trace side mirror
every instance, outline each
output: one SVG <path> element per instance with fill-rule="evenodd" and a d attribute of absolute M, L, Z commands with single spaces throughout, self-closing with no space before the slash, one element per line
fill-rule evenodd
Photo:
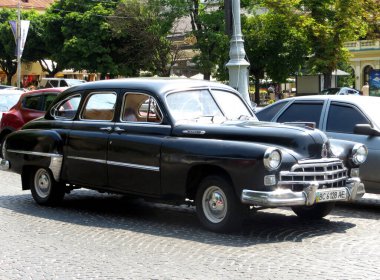
<path fill-rule="evenodd" d="M 355 124 L 354 132 L 355 134 L 359 134 L 373 136 L 378 136 L 380 135 L 380 131 L 379 131 L 371 126 L 372 125 L 366 124 L 357 124 L 356 126 Z"/>

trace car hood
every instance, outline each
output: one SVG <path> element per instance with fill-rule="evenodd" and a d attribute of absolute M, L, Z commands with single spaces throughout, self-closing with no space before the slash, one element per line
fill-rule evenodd
<path fill-rule="evenodd" d="M 203 138 L 224 140 L 237 141 L 244 141 L 262 144 L 281 148 L 293 155 L 296 159 L 315 158 L 321 158 L 322 148 L 324 143 L 328 142 L 328 139 L 324 133 L 319 130 L 306 127 L 287 125 L 269 122 L 247 121 L 231 121 L 220 124 L 212 124 L 208 125 L 196 124 L 179 124 L 174 127 L 173 132 L 173 136 L 184 137 Z"/>

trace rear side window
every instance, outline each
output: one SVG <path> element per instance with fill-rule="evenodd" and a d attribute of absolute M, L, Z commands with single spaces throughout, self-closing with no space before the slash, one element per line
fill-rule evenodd
<path fill-rule="evenodd" d="M 360 124 L 370 124 L 369 122 L 360 111 L 356 108 L 349 106 L 337 104 L 331 104 L 328 115 L 326 131 L 332 132 L 347 133 L 353 134 L 355 125 Z"/>
<path fill-rule="evenodd" d="M 41 111 L 42 109 L 42 102 L 43 96 L 41 95 L 39 96 L 33 96 L 25 97 L 22 103 L 23 106 L 22 107 L 26 109 L 37 110 Z"/>
<path fill-rule="evenodd" d="M 319 125 L 323 103 L 293 103 L 290 107 L 286 109 L 284 113 L 278 118 L 277 122 L 314 122 L 318 128 L 320 126 Z"/>
<path fill-rule="evenodd" d="M 277 102 L 272 105 L 267 107 L 260 111 L 256 113 L 257 118 L 261 121 L 271 121 L 276 114 L 287 104 L 289 103 L 287 102 Z"/>

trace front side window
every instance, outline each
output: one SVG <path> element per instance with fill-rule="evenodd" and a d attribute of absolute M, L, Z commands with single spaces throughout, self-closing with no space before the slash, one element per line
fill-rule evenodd
<path fill-rule="evenodd" d="M 326 130 L 330 132 L 348 133 L 352 134 L 354 133 L 354 129 L 357 124 L 370 124 L 368 120 L 364 117 L 362 113 L 355 108 L 354 107 L 337 104 L 331 104 L 328 115 L 327 124 Z"/>
<path fill-rule="evenodd" d="M 252 114 L 240 98 L 234 94 L 230 92 L 218 90 L 214 90 L 200 89 L 201 90 L 196 90 L 172 93 L 167 96 L 166 100 L 172 116 L 177 121 L 204 122 L 209 122 L 214 123 L 219 121 L 232 120 L 236 120 L 243 116 L 250 118 L 254 118 L 253 114 Z"/>
<path fill-rule="evenodd" d="M 43 109 L 41 108 L 43 96 L 41 95 L 37 96 L 31 96 L 25 97 L 25 98 L 22 103 L 22 107 L 26 109 L 37 110 L 41 111 Z"/>
<path fill-rule="evenodd" d="M 88 98 L 83 110 L 81 117 L 82 119 L 86 120 L 109 121 L 113 119 L 115 107 L 116 99 L 116 93 L 105 93 L 101 92 L 99 93 L 92 93 Z"/>
<path fill-rule="evenodd" d="M 123 107 L 122 111 L 121 120 L 129 122 L 147 122 L 162 123 L 162 114 L 157 103 L 154 98 L 146 94 L 136 93 L 127 93 L 124 97 Z"/>
<path fill-rule="evenodd" d="M 261 121 L 271 121 L 274 117 L 288 102 L 276 102 L 271 105 L 256 113 L 257 118 Z"/>
<path fill-rule="evenodd" d="M 319 103 L 294 103 L 287 108 L 277 120 L 277 122 L 283 123 L 284 122 L 314 122 L 316 125 L 316 127 L 319 127 L 320 120 L 323 103 L 321 102 Z"/>
<path fill-rule="evenodd" d="M 67 120 L 70 120 L 74 118 L 78 110 L 81 99 L 81 95 L 74 95 L 62 101 L 51 109 L 52 115 L 56 118 Z"/>

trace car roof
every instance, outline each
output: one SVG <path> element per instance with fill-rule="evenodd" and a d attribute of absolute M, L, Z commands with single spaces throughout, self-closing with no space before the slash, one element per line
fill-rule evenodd
<path fill-rule="evenodd" d="M 23 90 L 13 89 L 2 89 L 1 91 L 0 89 L 0 94 L 21 94 L 25 92 Z"/>
<path fill-rule="evenodd" d="M 127 78 L 125 79 L 114 79 L 83 83 L 83 84 L 73 86 L 66 90 L 66 93 L 79 90 L 98 89 L 125 88 L 131 89 L 136 89 L 145 91 L 154 92 L 158 94 L 163 94 L 174 91 L 179 90 L 199 88 L 207 88 L 209 87 L 223 89 L 232 91 L 237 92 L 230 87 L 226 85 L 220 83 L 207 81 L 203 80 L 185 79 L 175 78 Z"/>
<path fill-rule="evenodd" d="M 303 101 L 311 101 L 315 100 L 326 101 L 324 100 L 339 101 L 353 103 L 357 104 L 362 105 L 374 102 L 380 102 L 380 98 L 375 96 L 370 96 L 348 95 L 312 95 L 310 96 L 303 96 L 295 97 L 284 99 L 284 101 L 288 100 Z"/>

